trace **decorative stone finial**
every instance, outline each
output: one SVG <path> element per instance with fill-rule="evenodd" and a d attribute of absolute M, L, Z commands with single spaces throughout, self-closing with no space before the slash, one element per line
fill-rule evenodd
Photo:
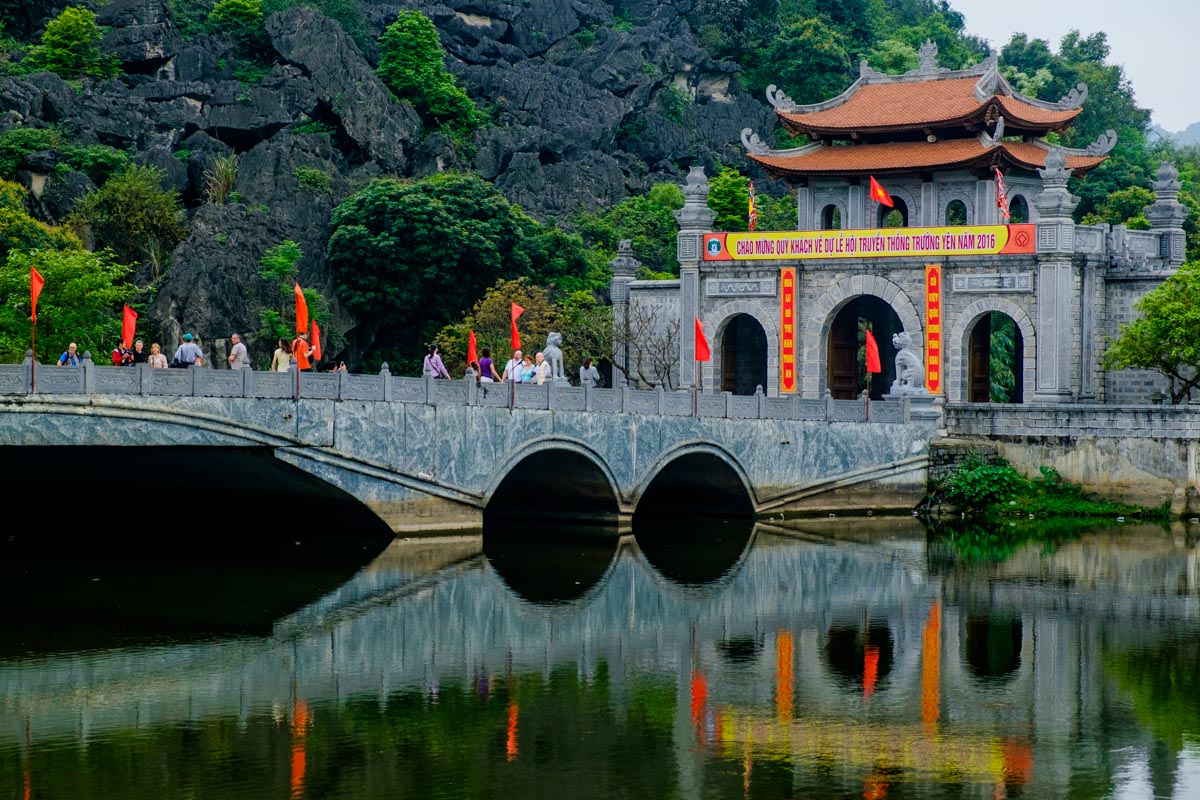
<path fill-rule="evenodd" d="M 796 111 L 797 106 L 793 99 L 787 95 L 775 85 L 771 84 L 767 88 L 765 93 L 768 101 L 772 107 L 779 111 L 787 113 Z"/>
<path fill-rule="evenodd" d="M 754 132 L 751 128 L 743 128 L 741 132 L 741 141 L 745 149 L 750 153 L 757 155 L 764 155 L 768 153 L 770 149 L 768 145 L 762 141 L 758 134 Z"/>
<path fill-rule="evenodd" d="M 673 212 L 682 230 L 710 230 L 717 214 L 707 207 L 707 199 L 710 187 L 706 178 L 703 166 L 692 166 L 689 171 L 686 184 L 683 188 L 685 199 L 684 207 Z"/>
<path fill-rule="evenodd" d="M 1045 167 L 1037 170 L 1046 188 L 1065 188 L 1068 180 L 1074 170 L 1066 168 L 1066 154 L 1061 148 L 1055 147 L 1050 150 L 1045 158 Z"/>
<path fill-rule="evenodd" d="M 1117 135 L 1114 129 L 1109 129 L 1098 137 L 1095 141 L 1087 146 L 1086 150 L 1089 155 L 1094 156 L 1105 155 L 1111 151 L 1117 142 Z"/>
<path fill-rule="evenodd" d="M 920 47 L 918 52 L 919 60 L 918 72 L 923 73 L 936 73 L 938 70 L 938 46 L 928 37 Z"/>
<path fill-rule="evenodd" d="M 1157 173 L 1158 180 L 1152 183 L 1156 196 L 1155 202 L 1144 209 L 1145 216 L 1150 223 L 1152 230 L 1160 231 L 1163 239 L 1162 251 L 1170 264 L 1179 264 L 1183 262 L 1185 254 L 1186 235 L 1182 227 L 1189 213 L 1189 208 L 1177 199 L 1182 184 L 1178 179 L 1178 172 L 1173 162 L 1163 162 Z"/>
<path fill-rule="evenodd" d="M 1181 187 L 1181 183 L 1178 179 L 1178 172 L 1173 162 L 1161 162 L 1157 175 L 1158 180 L 1152 183 L 1155 193 L 1161 196 L 1167 193 L 1177 194 Z"/>
<path fill-rule="evenodd" d="M 631 278 L 635 277 L 641 262 L 634 258 L 631 239 L 619 240 L 617 256 L 608 263 L 613 272 L 614 278 Z"/>

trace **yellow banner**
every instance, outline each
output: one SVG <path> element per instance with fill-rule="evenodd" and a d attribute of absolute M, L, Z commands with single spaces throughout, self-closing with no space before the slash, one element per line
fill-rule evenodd
<path fill-rule="evenodd" d="M 704 233 L 704 261 L 787 260 L 858 258 L 1031 254 L 1036 252 L 1036 226 L 1031 224 L 953 227 L 735 233 Z"/>

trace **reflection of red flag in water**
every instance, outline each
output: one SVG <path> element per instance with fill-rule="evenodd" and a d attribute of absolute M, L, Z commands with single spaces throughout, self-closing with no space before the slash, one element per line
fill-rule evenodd
<path fill-rule="evenodd" d="M 864 648 L 863 694 L 865 699 L 873 694 L 877 681 L 878 672 L 879 652 L 878 646 L 867 644 Z"/>
<path fill-rule="evenodd" d="M 312 339 L 311 354 L 313 362 L 321 359 L 321 351 L 320 330 L 317 322 L 314 320 L 312 324 Z"/>
<path fill-rule="evenodd" d="M 921 693 L 922 721 L 929 728 L 935 727 L 939 716 L 940 660 L 940 627 L 941 617 L 940 602 L 936 600 L 932 603 L 923 633 Z"/>
<path fill-rule="evenodd" d="M 880 203 L 882 205 L 889 207 L 894 207 L 894 202 L 890 195 L 876 180 L 873 176 L 870 176 L 869 183 L 869 191 L 870 199 Z"/>
<path fill-rule="evenodd" d="M 137 313 L 126 305 L 123 310 L 122 337 L 123 346 L 127 349 L 131 348 L 135 334 L 136 327 Z"/>
<path fill-rule="evenodd" d="M 467 362 L 468 366 L 477 361 L 477 346 L 475 332 L 470 329 L 469 334 L 467 356 Z"/>
<path fill-rule="evenodd" d="M 693 672 L 690 684 L 691 700 L 691 715 L 693 726 L 699 740 L 703 741 L 703 730 L 705 709 L 707 698 L 707 681 L 702 672 Z"/>
<path fill-rule="evenodd" d="M 699 318 L 695 318 L 695 361 L 709 361 L 711 358 L 711 352 L 706 338 L 703 332 Z"/>
<path fill-rule="evenodd" d="M 308 331 L 308 312 L 306 300 L 300 286 L 297 282 L 294 286 L 294 290 L 296 310 L 296 333 L 304 333 Z"/>
<path fill-rule="evenodd" d="M 881 373 L 881 364 L 878 346 L 871 330 L 867 328 L 866 332 L 866 368 L 868 373 Z"/>
<path fill-rule="evenodd" d="M 521 347 L 520 339 L 516 322 L 518 318 L 524 312 L 524 308 L 515 303 L 511 303 L 511 330 L 512 348 L 515 350 Z"/>
<path fill-rule="evenodd" d="M 518 727 L 519 707 L 516 702 L 511 702 L 508 708 L 508 720 L 506 734 L 506 757 L 509 762 L 516 760 L 519 753 L 518 742 Z"/>
<path fill-rule="evenodd" d="M 786 722 L 792 719 L 792 710 L 794 687 L 794 647 L 792 633 L 788 630 L 781 630 L 777 633 L 776 646 L 777 671 L 776 682 L 776 714 L 779 721 Z"/>
<path fill-rule="evenodd" d="M 306 703 L 298 700 L 294 702 L 291 730 L 292 739 L 291 758 L 290 789 L 289 796 L 295 800 L 303 796 L 306 767 L 306 731 L 308 720 L 308 709 Z"/>
<path fill-rule="evenodd" d="M 36 269 L 31 267 L 31 318 L 35 324 L 37 320 L 37 301 L 44 284 L 44 279 Z"/>

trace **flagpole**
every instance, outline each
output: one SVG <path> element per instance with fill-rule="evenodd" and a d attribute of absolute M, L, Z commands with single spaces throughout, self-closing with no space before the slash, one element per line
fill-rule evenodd
<path fill-rule="evenodd" d="M 36 350 L 36 320 L 31 321 L 31 393 L 36 392 L 36 367 L 37 363 Z"/>
<path fill-rule="evenodd" d="M 700 363 L 698 360 L 694 360 L 694 377 L 692 390 L 693 398 L 693 417 L 698 417 L 698 393 L 700 377 Z"/>

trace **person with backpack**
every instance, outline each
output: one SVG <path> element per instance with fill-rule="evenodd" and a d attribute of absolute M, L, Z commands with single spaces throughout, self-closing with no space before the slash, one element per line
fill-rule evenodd
<path fill-rule="evenodd" d="M 66 350 L 60 357 L 57 363 L 60 366 L 66 366 L 77 367 L 82 365 L 82 358 L 77 351 L 77 343 L 71 342 Z"/>
<path fill-rule="evenodd" d="M 193 365 L 201 366 L 203 354 L 199 346 L 194 343 L 194 336 L 190 333 L 185 333 L 182 342 L 175 352 L 171 366 L 178 368 L 186 368 Z"/>

